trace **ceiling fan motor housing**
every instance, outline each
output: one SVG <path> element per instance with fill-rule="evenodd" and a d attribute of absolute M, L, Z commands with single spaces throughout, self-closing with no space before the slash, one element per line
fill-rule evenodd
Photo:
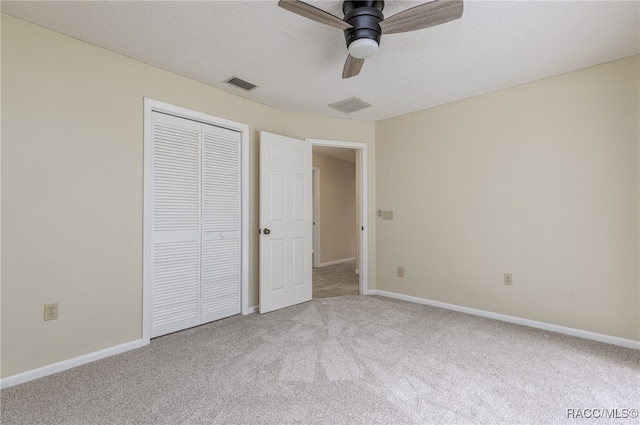
<path fill-rule="evenodd" d="M 378 45 L 380 42 L 382 31 L 379 24 L 384 18 L 382 11 L 384 7 L 384 1 L 343 1 L 343 11 L 345 14 L 344 21 L 350 24 L 353 27 L 344 31 L 347 48 L 356 40 L 366 38 L 374 40 Z"/>

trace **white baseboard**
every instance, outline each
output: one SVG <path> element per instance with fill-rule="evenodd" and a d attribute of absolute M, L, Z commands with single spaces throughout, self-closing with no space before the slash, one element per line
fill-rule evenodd
<path fill-rule="evenodd" d="M 251 314 L 258 313 L 259 311 L 259 305 L 254 305 L 256 306 L 249 307 L 246 314 Z"/>
<path fill-rule="evenodd" d="M 632 340 L 568 327 L 512 316 L 481 310 L 412 296 L 381 290 L 369 290 L 365 295 L 377 295 L 446 309 L 487 318 L 526 326 L 545 330 L 606 343 L 640 350 L 640 341 Z"/>
<path fill-rule="evenodd" d="M 143 339 L 138 340 L 118 345 L 63 361 L 32 370 L 8 377 L 0 380 L 0 389 L 5 389 L 13 386 L 60 372 L 101 359 L 126 352 L 135 349 L 139 348 L 147 344 Z"/>
<path fill-rule="evenodd" d="M 318 267 L 326 267 L 341 264 L 355 261 L 356 259 L 356 257 L 351 257 L 353 258 L 349 258 L 338 260 L 322 263 L 320 263 Z"/>

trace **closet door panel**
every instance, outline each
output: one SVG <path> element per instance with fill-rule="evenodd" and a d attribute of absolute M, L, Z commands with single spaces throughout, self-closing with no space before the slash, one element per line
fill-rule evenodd
<path fill-rule="evenodd" d="M 230 130 L 203 124 L 203 222 L 204 232 L 239 232 L 240 228 L 240 147 L 240 133 Z"/>
<path fill-rule="evenodd" d="M 199 241 L 179 241 L 175 242 L 154 242 L 153 251 L 153 271 L 154 277 L 152 311 L 152 337 L 158 336 L 194 326 L 200 324 L 198 306 L 200 285 L 199 270 Z"/>
<path fill-rule="evenodd" d="M 202 170 L 203 198 L 202 220 L 203 226 L 203 249 L 202 260 L 203 264 L 202 285 L 202 319 L 203 323 L 240 313 L 241 263 L 240 227 L 241 209 L 241 181 L 240 154 L 241 138 L 238 132 L 209 125 L 202 124 L 203 144 Z"/>
<path fill-rule="evenodd" d="M 174 117 L 159 113 L 154 113 L 153 126 L 152 221 L 153 236 L 152 265 L 153 275 L 151 312 L 152 320 L 151 336 L 154 337 L 200 324 L 200 272 L 201 268 L 200 195 L 200 153 L 201 125 L 195 122 Z"/>
<path fill-rule="evenodd" d="M 203 250 L 202 304 L 202 315 L 204 323 L 240 313 L 239 270 L 240 266 L 239 249 L 239 239 L 212 239 L 204 241 Z"/>

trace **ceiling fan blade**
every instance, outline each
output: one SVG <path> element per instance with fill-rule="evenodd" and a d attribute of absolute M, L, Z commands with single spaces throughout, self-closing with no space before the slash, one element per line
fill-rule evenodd
<path fill-rule="evenodd" d="M 355 58 L 349 54 L 346 60 L 343 70 L 342 78 L 345 79 L 353 77 L 359 74 L 364 63 L 364 59 L 359 59 Z"/>
<path fill-rule="evenodd" d="M 383 34 L 392 34 L 418 30 L 438 25 L 461 18 L 463 11 L 463 0 L 436 0 L 406 10 L 381 21 L 380 24 Z"/>
<path fill-rule="evenodd" d="M 304 17 L 315 21 L 324 24 L 343 30 L 352 28 L 352 26 L 338 17 L 301 1 L 295 0 L 280 0 L 278 6 L 289 11 Z"/>

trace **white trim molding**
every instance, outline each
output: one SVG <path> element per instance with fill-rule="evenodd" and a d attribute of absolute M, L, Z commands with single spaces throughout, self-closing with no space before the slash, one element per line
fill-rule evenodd
<path fill-rule="evenodd" d="M 342 148 L 355 149 L 359 155 L 360 165 L 360 223 L 361 229 L 359 241 L 360 247 L 360 257 L 359 294 L 366 294 L 369 292 L 368 285 L 368 269 L 369 271 L 368 244 L 369 231 L 368 218 L 369 205 L 368 198 L 368 143 L 358 142 L 327 140 L 323 139 L 305 138 L 305 140 L 311 142 L 312 146 L 322 146 Z M 320 264 L 321 268 L 324 265 Z"/>
<path fill-rule="evenodd" d="M 312 167 L 313 199 L 313 242 L 312 240 L 313 248 L 313 267 L 320 267 L 321 248 L 320 215 L 320 176 L 321 170 L 317 167 Z"/>
<path fill-rule="evenodd" d="M 352 262 L 356 260 L 356 257 L 350 257 L 352 258 L 348 258 L 322 263 L 321 263 L 317 266 L 321 268 L 323 267 L 327 267 L 346 263 Z"/>
<path fill-rule="evenodd" d="M 35 369 L 5 378 L 0 381 L 0 389 L 8 388 L 20 384 L 37 379 L 60 372 L 108 357 L 119 354 L 142 347 L 148 343 L 142 339 L 118 345 L 94 352 Z"/>
<path fill-rule="evenodd" d="M 633 349 L 640 350 L 640 341 L 632 340 L 583 330 L 517 317 L 446 303 L 418 297 L 412 296 L 381 290 L 370 290 L 365 295 L 377 295 L 416 303 L 455 311 L 501 321 L 559 333 L 582 338 L 601 342 Z"/>
<path fill-rule="evenodd" d="M 241 313 L 244 315 L 252 313 L 249 304 L 249 173 L 249 126 L 245 124 L 144 97 L 144 198 L 143 251 L 143 321 L 142 338 L 147 344 L 150 340 L 151 332 L 151 277 L 149 248 L 151 244 L 151 207 L 152 203 L 150 186 L 151 180 L 151 156 L 147 153 L 151 152 L 152 122 L 152 111 L 159 112 L 237 131 L 241 134 L 241 291 Z"/>

